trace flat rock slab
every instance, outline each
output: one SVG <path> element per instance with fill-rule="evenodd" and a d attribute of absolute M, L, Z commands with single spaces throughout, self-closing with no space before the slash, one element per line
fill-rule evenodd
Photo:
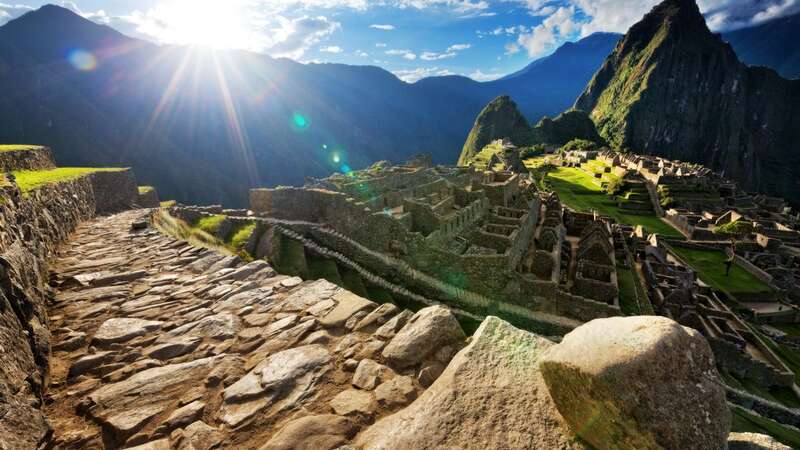
<path fill-rule="evenodd" d="M 119 343 L 124 342 L 158 329 L 162 326 L 163 322 L 132 318 L 113 318 L 105 321 L 97 330 L 93 338 L 93 343 L 100 346 L 105 346 L 114 343 Z"/>
<path fill-rule="evenodd" d="M 359 312 L 364 311 L 370 311 L 376 308 L 377 304 L 354 294 L 348 291 L 339 291 L 333 298 L 337 303 L 336 307 L 323 317 L 319 322 L 326 327 L 335 327 L 344 326 L 349 318 Z"/>

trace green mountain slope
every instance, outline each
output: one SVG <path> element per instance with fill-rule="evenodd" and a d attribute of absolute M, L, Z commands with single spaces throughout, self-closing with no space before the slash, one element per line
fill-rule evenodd
<path fill-rule="evenodd" d="M 527 120 L 519 111 L 515 102 L 509 97 L 504 95 L 492 100 L 481 112 L 478 116 L 473 127 L 468 136 L 458 160 L 458 165 L 465 165 L 487 145 L 497 139 L 507 138 L 517 147 L 532 145 L 532 130 Z"/>
<path fill-rule="evenodd" d="M 601 67 L 576 103 L 576 108 L 589 111 L 600 133 L 613 147 L 702 163 L 740 181 L 746 188 L 782 196 L 796 203 L 800 202 L 800 156 L 797 146 L 800 141 L 800 81 L 783 79 L 771 69 L 744 66 L 737 58 L 732 48 L 709 30 L 694 0 L 665 0 L 630 29 Z"/>

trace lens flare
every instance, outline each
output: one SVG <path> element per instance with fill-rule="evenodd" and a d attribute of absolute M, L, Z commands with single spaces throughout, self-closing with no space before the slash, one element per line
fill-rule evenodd
<path fill-rule="evenodd" d="M 67 59 L 74 68 L 81 71 L 93 71 L 97 66 L 97 61 L 94 55 L 87 51 L 80 49 L 76 49 L 69 52 L 67 56 Z"/>
<path fill-rule="evenodd" d="M 310 127 L 310 119 L 305 115 L 299 112 L 294 112 L 290 120 L 290 125 L 295 131 L 302 132 L 306 130 Z"/>
<path fill-rule="evenodd" d="M 339 154 L 334 154 L 332 157 L 332 161 L 337 164 L 341 161 L 341 158 Z"/>

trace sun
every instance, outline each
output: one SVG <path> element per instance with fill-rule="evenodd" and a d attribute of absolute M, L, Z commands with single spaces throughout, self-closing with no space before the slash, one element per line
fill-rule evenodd
<path fill-rule="evenodd" d="M 140 27 L 140 31 L 153 35 L 162 43 L 182 45 L 193 45 L 224 49 L 246 49 L 251 46 L 249 28 L 246 18 L 246 9 L 243 2 L 235 0 L 228 1 L 212 0 L 169 0 L 157 5 L 147 13 L 148 20 Z"/>

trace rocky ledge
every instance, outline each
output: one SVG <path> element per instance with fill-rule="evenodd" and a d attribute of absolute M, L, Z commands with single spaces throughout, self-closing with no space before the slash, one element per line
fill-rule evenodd
<path fill-rule="evenodd" d="M 53 266 L 54 305 L 50 308 L 50 326 L 53 334 L 52 375 L 43 410 L 54 431 L 49 445 L 59 448 L 216 449 L 431 449 L 435 448 L 580 449 L 634 448 L 722 449 L 727 446 L 729 417 L 708 346 L 701 336 L 664 318 L 599 319 L 573 331 L 560 344 L 518 329 L 494 317 L 487 318 L 473 336 L 467 339 L 451 312 L 437 305 L 414 313 L 389 304 L 378 305 L 323 280 L 309 281 L 278 275 L 263 260 L 245 263 L 237 258 L 190 246 L 147 228 L 147 212 L 135 211 L 97 219 L 80 226 Z M 731 435 L 731 448 L 784 448 L 762 435 Z"/>

